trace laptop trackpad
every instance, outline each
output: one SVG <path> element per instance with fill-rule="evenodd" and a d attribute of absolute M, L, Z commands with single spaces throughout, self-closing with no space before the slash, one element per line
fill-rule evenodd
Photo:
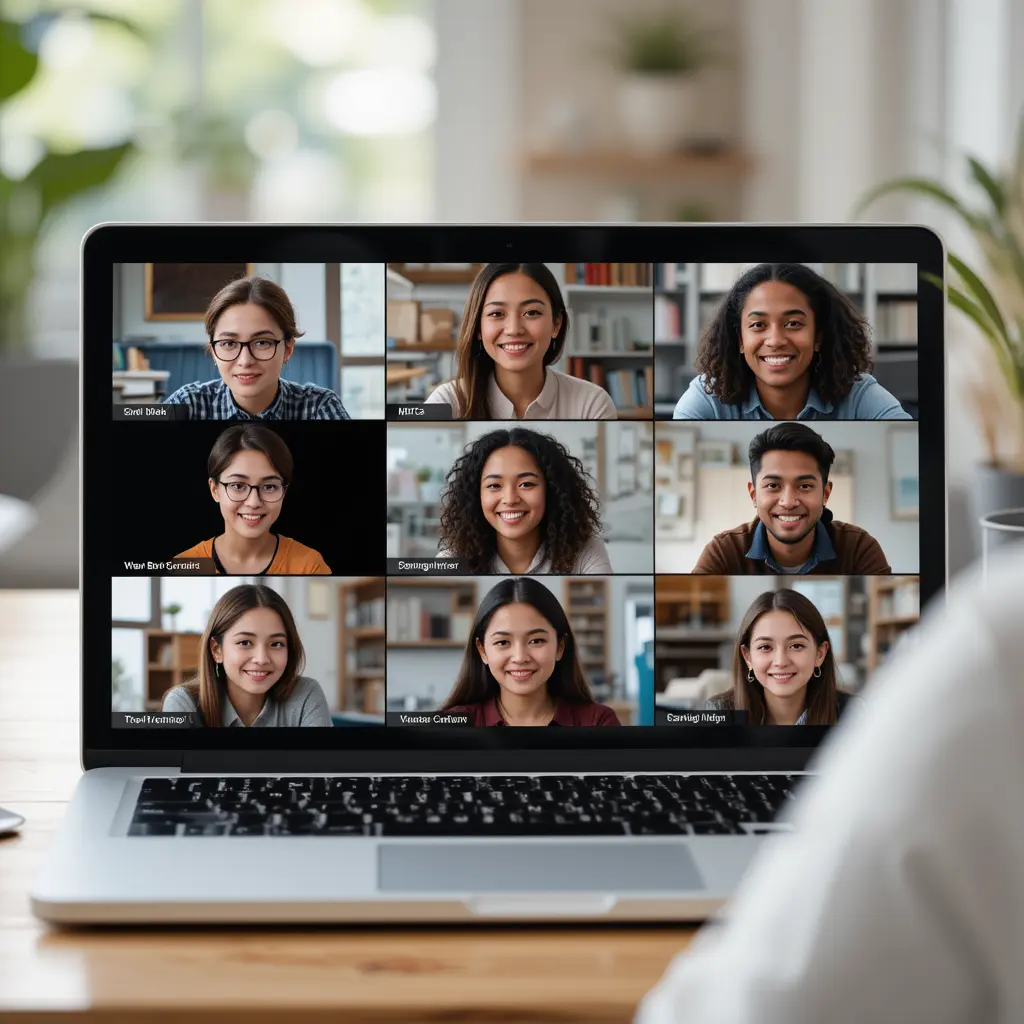
<path fill-rule="evenodd" d="M 498 843 L 382 843 L 379 849 L 379 884 L 382 891 L 423 892 L 531 892 L 699 890 L 705 887 L 688 846 L 683 842 L 599 842 L 583 843 L 556 841 L 542 844 L 510 841 Z"/>

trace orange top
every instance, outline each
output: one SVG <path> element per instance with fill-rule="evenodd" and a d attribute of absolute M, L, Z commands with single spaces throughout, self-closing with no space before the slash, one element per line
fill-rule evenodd
<path fill-rule="evenodd" d="M 306 575 L 330 574 L 330 570 L 319 552 L 285 536 L 280 536 L 277 552 L 271 564 L 267 570 L 267 574 Z M 179 554 L 175 558 L 213 558 L 213 538 L 196 545 Z"/>

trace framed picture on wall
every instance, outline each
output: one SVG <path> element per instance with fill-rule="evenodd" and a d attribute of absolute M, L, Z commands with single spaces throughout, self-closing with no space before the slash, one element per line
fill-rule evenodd
<path fill-rule="evenodd" d="M 254 263 L 145 263 L 144 292 L 145 320 L 150 321 L 202 321 L 210 302 L 220 289 L 233 280 L 254 274 Z"/>
<path fill-rule="evenodd" d="M 919 491 L 918 438 L 917 429 L 912 427 L 894 427 L 889 429 L 889 471 L 891 506 L 892 517 L 897 520 L 919 520 Z"/>

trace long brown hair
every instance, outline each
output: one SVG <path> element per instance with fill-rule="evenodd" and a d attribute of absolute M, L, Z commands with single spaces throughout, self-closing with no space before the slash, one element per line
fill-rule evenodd
<path fill-rule="evenodd" d="M 805 701 L 806 725 L 834 725 L 838 717 L 838 674 L 828 629 L 820 613 L 811 600 L 798 591 L 788 588 L 761 593 L 750 605 L 741 623 L 734 653 L 733 688 L 718 698 L 728 708 L 747 711 L 750 725 L 770 724 L 762 684 L 756 679 L 749 679 L 750 673 L 741 651 L 742 646 L 748 649 L 756 622 L 767 612 L 778 610 L 790 613 L 803 628 L 809 632 L 816 647 L 828 644 L 819 677 L 812 676 L 807 685 Z"/>
<path fill-rule="evenodd" d="M 454 687 L 442 705 L 441 710 L 472 704 L 484 703 L 500 695 L 500 687 L 478 653 L 477 642 L 483 643 L 489 622 L 498 609 L 512 603 L 528 604 L 546 619 L 554 629 L 559 643 L 564 645 L 562 657 L 558 660 L 546 685 L 552 700 L 577 705 L 594 703 L 594 699 L 579 662 L 575 640 L 568 620 L 557 598 L 545 585 L 530 577 L 510 577 L 500 582 L 489 591 L 481 603 L 466 645 L 462 662 Z"/>
<path fill-rule="evenodd" d="M 236 305 L 252 303 L 262 307 L 276 322 L 286 342 L 293 341 L 306 333 L 298 329 L 293 305 L 282 287 L 269 279 L 258 276 L 250 276 L 236 279 L 223 287 L 212 299 L 206 311 L 204 325 L 211 347 L 217 321 L 227 309 Z"/>
<path fill-rule="evenodd" d="M 304 666 L 304 652 L 292 614 L 286 602 L 274 589 L 260 584 L 242 584 L 227 591 L 215 605 L 200 641 L 198 676 L 183 685 L 199 709 L 206 727 L 221 727 L 222 700 L 226 699 L 225 685 L 219 677 L 218 666 L 211 649 L 211 638 L 222 648 L 224 635 L 244 613 L 252 609 L 265 607 L 277 612 L 282 621 L 287 639 L 288 653 L 287 663 L 281 677 L 267 692 L 267 697 L 282 701 L 291 695 Z"/>
<path fill-rule="evenodd" d="M 487 399 L 489 382 L 494 370 L 494 362 L 483 347 L 480 330 L 483 305 L 489 287 L 497 278 L 514 273 L 521 273 L 529 277 L 543 289 L 550 301 L 553 319 L 560 323 L 542 362 L 545 367 L 555 362 L 561 355 L 569 325 L 568 314 L 556 279 L 545 263 L 489 263 L 480 270 L 472 284 L 460 326 L 457 354 L 455 388 L 458 404 L 456 417 L 473 420 L 488 420 L 492 418 Z"/>

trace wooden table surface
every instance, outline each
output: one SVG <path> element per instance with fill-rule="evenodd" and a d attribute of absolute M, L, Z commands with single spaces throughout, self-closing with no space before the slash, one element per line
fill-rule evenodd
<path fill-rule="evenodd" d="M 79 773 L 78 595 L 71 592 L 0 592 L 0 804 L 28 819 L 20 835 L 0 840 L 0 1021 L 40 1020 L 72 1011 L 89 1020 L 247 1021 L 283 1018 L 295 1024 L 310 1021 L 628 1021 L 643 994 L 692 935 L 693 928 L 553 927 L 492 927 L 484 929 L 395 928 L 191 929 L 58 930 L 46 927 L 30 914 L 27 891 L 45 849 L 54 834 Z"/>

